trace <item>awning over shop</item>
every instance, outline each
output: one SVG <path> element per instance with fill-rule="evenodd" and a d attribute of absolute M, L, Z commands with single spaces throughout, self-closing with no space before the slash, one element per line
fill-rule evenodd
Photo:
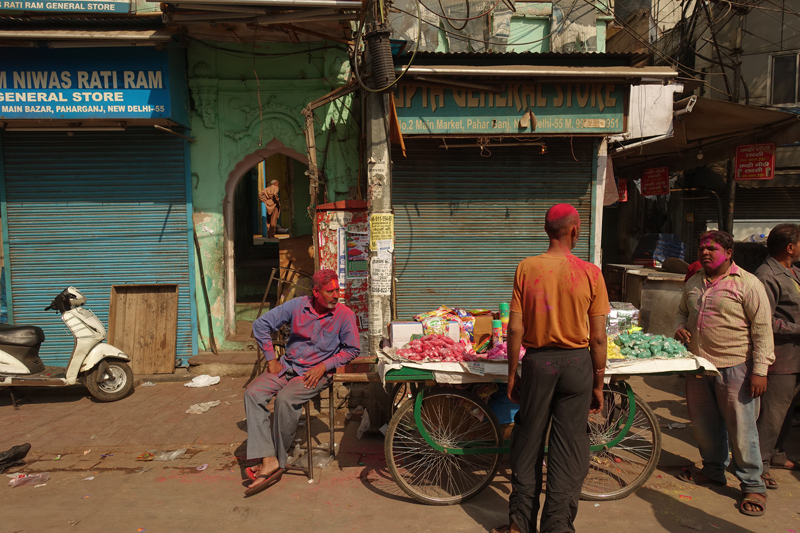
<path fill-rule="evenodd" d="M 639 83 L 662 83 L 666 80 L 677 77 L 677 71 L 667 67 L 634 67 L 624 66 L 602 67 L 574 66 L 528 65 L 471 66 L 461 65 L 412 65 L 408 69 L 407 76 L 478 76 L 512 78 L 527 78 L 568 79 L 619 80 L 633 81 Z M 395 69 L 398 74 L 406 70 L 406 65 L 398 65 Z"/>
<path fill-rule="evenodd" d="M 110 31 L 94 30 L 0 30 L 0 41 L 47 41 L 49 47 L 54 48 L 58 47 L 57 43 L 67 41 L 72 42 L 79 41 L 86 42 L 88 46 L 99 47 L 105 44 L 124 44 L 125 46 L 152 45 L 171 41 L 175 33 L 174 29 L 163 28 L 159 29 L 121 31 L 117 30 Z"/>
<path fill-rule="evenodd" d="M 692 107 L 689 97 L 674 104 L 675 114 L 672 136 L 637 142 L 626 146 L 619 146 L 611 152 L 616 171 L 638 171 L 645 167 L 666 166 L 672 171 L 686 170 L 729 158 L 736 145 L 770 142 L 779 145 L 794 143 L 800 141 L 800 116 L 796 114 L 700 97 L 690 97 L 696 99 Z"/>

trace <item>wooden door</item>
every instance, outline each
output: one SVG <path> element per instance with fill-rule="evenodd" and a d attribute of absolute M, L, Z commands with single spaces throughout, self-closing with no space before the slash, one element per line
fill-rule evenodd
<path fill-rule="evenodd" d="M 170 284 L 158 284 L 156 285 L 120 285 L 112 286 L 109 314 L 109 342 L 131 357 L 131 366 L 135 375 L 174 373 L 177 341 L 178 286 Z"/>

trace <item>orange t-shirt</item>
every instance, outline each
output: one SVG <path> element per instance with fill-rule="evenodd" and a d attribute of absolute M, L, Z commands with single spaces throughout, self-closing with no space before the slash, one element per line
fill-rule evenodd
<path fill-rule="evenodd" d="M 565 256 L 546 254 L 530 257 L 522 261 L 517 267 L 510 311 L 523 314 L 524 333 L 522 345 L 527 348 L 557 347 L 571 349 L 588 347 L 589 328 L 588 317 L 607 315 L 609 311 L 609 301 L 603 277 L 599 268 L 572 255 Z"/>

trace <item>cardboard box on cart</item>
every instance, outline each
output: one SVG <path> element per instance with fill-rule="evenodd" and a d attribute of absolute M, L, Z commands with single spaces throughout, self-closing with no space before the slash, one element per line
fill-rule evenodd
<path fill-rule="evenodd" d="M 475 320 L 473 328 L 473 333 L 474 343 L 477 347 L 492 335 L 492 326 L 493 314 L 486 314 L 484 315 L 474 316 Z"/>

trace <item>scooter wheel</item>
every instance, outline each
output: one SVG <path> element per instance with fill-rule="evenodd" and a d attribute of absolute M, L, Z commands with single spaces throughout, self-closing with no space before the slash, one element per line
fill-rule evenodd
<path fill-rule="evenodd" d="M 100 365 L 96 366 L 86 377 L 85 383 L 91 395 L 98 400 L 104 402 L 110 402 L 119 400 L 130 394 L 133 389 L 133 375 L 132 371 L 127 363 L 121 361 L 107 360 L 108 372 L 103 372 Z"/>

